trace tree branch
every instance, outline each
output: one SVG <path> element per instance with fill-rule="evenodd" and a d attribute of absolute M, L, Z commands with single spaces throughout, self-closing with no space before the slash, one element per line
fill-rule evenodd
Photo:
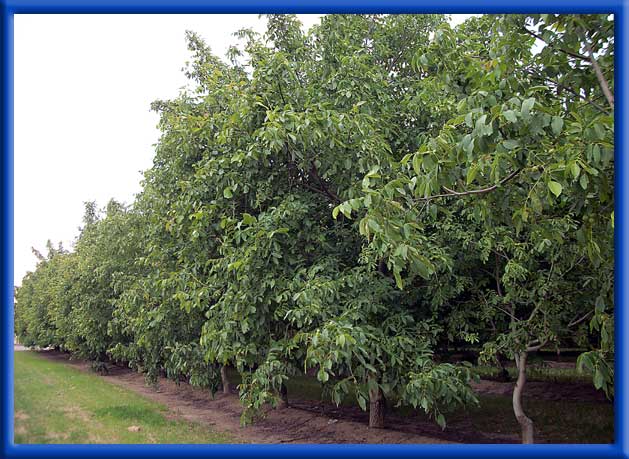
<path fill-rule="evenodd" d="M 498 253 L 494 251 L 495 255 L 495 265 L 494 274 L 496 285 L 498 295 L 502 297 L 503 295 L 500 283 L 501 279 L 499 273 L 499 264 Z"/>
<path fill-rule="evenodd" d="M 311 160 L 311 169 L 310 173 L 315 177 L 323 189 L 324 192 L 334 201 L 338 203 L 342 202 L 338 195 L 329 189 L 327 185 L 323 179 L 319 175 L 315 164 Z"/>
<path fill-rule="evenodd" d="M 598 104 L 584 96 L 580 94 L 576 91 L 571 88 L 556 81 L 551 78 L 541 76 L 530 70 L 527 73 L 537 80 L 543 82 L 549 82 L 564 90 L 565 90 L 576 96 L 580 99 L 596 108 L 599 111 L 604 114 L 608 114 L 608 111 Z"/>
<path fill-rule="evenodd" d="M 279 81 L 277 82 L 277 86 L 279 90 L 280 96 L 285 106 L 286 104 L 286 102 L 283 93 L 281 85 Z"/>
<path fill-rule="evenodd" d="M 444 197 L 451 197 L 453 196 L 458 197 L 477 194 L 482 194 L 487 193 L 493 191 L 513 178 L 519 174 L 522 170 L 521 168 L 514 171 L 507 176 L 498 183 L 489 187 L 480 189 L 467 191 L 463 192 L 457 192 L 446 187 L 442 186 L 443 189 L 447 191 L 447 193 L 425 197 L 426 198 L 419 198 L 419 200 L 424 201 Z"/>
<path fill-rule="evenodd" d="M 524 27 L 523 30 L 528 34 L 542 41 L 554 49 L 564 53 L 570 56 L 590 63 L 594 70 L 602 90 L 611 108 L 614 109 L 614 97 L 609 88 L 609 86 L 598 63 L 595 58 L 593 51 L 589 43 L 585 39 L 585 47 L 588 52 L 588 56 L 587 56 L 567 50 L 547 41 L 540 35 Z"/>
<path fill-rule="evenodd" d="M 548 343 L 548 339 L 547 339 L 542 342 L 540 342 L 540 344 L 534 346 L 530 345 L 536 342 L 539 342 L 539 340 L 535 340 L 530 343 L 529 344 L 526 349 L 526 352 L 532 352 L 536 351 L 540 349 Z"/>
<path fill-rule="evenodd" d="M 596 59 L 595 59 L 593 51 L 589 43 L 586 41 L 585 47 L 588 52 L 590 61 L 596 74 L 599 84 L 612 110 L 614 109 L 614 97 L 610 90 L 606 79 Z"/>
<path fill-rule="evenodd" d="M 302 181 L 301 184 L 307 189 L 317 193 L 325 196 L 328 198 L 330 197 L 324 191 L 317 188 L 311 185 L 305 181 Z"/>
<path fill-rule="evenodd" d="M 581 54 L 570 51 L 559 47 L 554 44 L 547 41 L 540 35 L 530 30 L 523 26 L 523 31 L 545 43 L 552 48 L 564 53 L 572 57 L 582 60 L 589 61 L 588 57 Z"/>
<path fill-rule="evenodd" d="M 520 319 L 513 315 L 513 311 L 511 312 L 508 311 L 496 305 L 493 305 L 489 304 L 490 307 L 493 307 L 498 310 L 502 312 L 508 316 L 515 322 L 520 322 Z"/>
<path fill-rule="evenodd" d="M 593 311 L 589 311 L 589 312 L 585 314 L 585 315 L 578 319 L 575 319 L 568 324 L 566 328 L 570 328 L 577 325 L 581 323 L 585 320 L 591 315 Z"/>

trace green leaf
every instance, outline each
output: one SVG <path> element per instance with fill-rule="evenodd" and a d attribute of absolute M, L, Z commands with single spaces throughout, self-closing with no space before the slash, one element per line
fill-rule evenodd
<path fill-rule="evenodd" d="M 339 206 L 339 207 L 344 216 L 348 218 L 352 218 L 352 207 L 350 203 L 349 202 L 345 202 Z"/>
<path fill-rule="evenodd" d="M 317 374 L 317 379 L 322 382 L 327 382 L 329 378 L 329 374 L 323 369 L 320 369 Z"/>
<path fill-rule="evenodd" d="M 428 154 L 429 155 L 424 155 L 422 164 L 427 171 L 432 171 L 435 167 L 437 163 L 433 159 L 432 155 Z"/>
<path fill-rule="evenodd" d="M 417 256 L 413 258 L 412 263 L 413 268 L 423 279 L 428 279 L 433 271 L 430 262 L 425 258 Z"/>
<path fill-rule="evenodd" d="M 593 126 L 595 132 L 599 140 L 601 140 L 605 138 L 605 130 L 602 124 L 598 123 L 595 123 Z"/>
<path fill-rule="evenodd" d="M 562 118 L 558 116 L 554 116 L 552 120 L 551 125 L 552 130 L 555 135 L 559 135 L 561 133 L 563 126 L 564 122 Z"/>
<path fill-rule="evenodd" d="M 378 173 L 378 172 L 380 169 L 381 168 L 377 165 L 376 165 L 372 167 L 372 169 L 366 175 L 366 177 L 371 178 L 380 178 L 380 176 Z"/>
<path fill-rule="evenodd" d="M 247 213 L 243 213 L 242 216 L 243 220 L 242 220 L 244 224 L 248 225 L 252 225 L 253 224 L 257 221 L 255 217 Z"/>
<path fill-rule="evenodd" d="M 527 91 L 529 94 L 533 92 L 540 91 L 549 90 L 549 87 L 545 85 L 539 85 L 535 86 L 529 87 Z"/>
<path fill-rule="evenodd" d="M 593 381 L 594 385 L 596 389 L 600 389 L 603 387 L 604 383 L 604 378 L 602 372 L 597 368 L 594 374 Z"/>
<path fill-rule="evenodd" d="M 516 123 L 517 121 L 517 117 L 516 112 L 515 112 L 512 110 L 508 110 L 504 112 L 503 111 L 503 115 L 506 120 L 512 123 Z"/>
<path fill-rule="evenodd" d="M 598 296 L 595 301 L 595 311 L 598 313 L 603 313 L 605 309 L 605 304 L 604 299 L 600 296 Z"/>
<path fill-rule="evenodd" d="M 583 190 L 585 190 L 588 188 L 589 180 L 588 176 L 586 174 L 582 174 L 579 181 L 580 185 Z"/>
<path fill-rule="evenodd" d="M 439 426 L 443 429 L 445 429 L 446 425 L 446 421 L 444 415 L 440 413 L 439 413 L 436 418 L 436 421 Z"/>
<path fill-rule="evenodd" d="M 472 112 L 469 112 L 465 117 L 465 122 L 467 126 L 471 128 L 473 127 Z"/>
<path fill-rule="evenodd" d="M 404 284 L 400 274 L 399 271 L 395 270 L 393 274 L 396 282 L 396 284 L 399 289 L 403 289 Z"/>
<path fill-rule="evenodd" d="M 466 134 L 468 135 L 464 136 L 461 142 L 461 146 L 466 153 L 471 154 L 473 150 L 474 146 L 474 140 L 470 134 Z"/>
<path fill-rule="evenodd" d="M 360 395 L 358 395 L 357 398 L 358 403 L 360 407 L 363 411 L 366 411 L 367 407 L 366 406 L 366 399 Z"/>
<path fill-rule="evenodd" d="M 562 193 L 563 188 L 561 184 L 557 182 L 553 181 L 549 181 L 548 183 L 548 187 L 553 194 L 557 197 Z"/>
<path fill-rule="evenodd" d="M 530 111 L 533 107 L 535 103 L 535 99 L 536 98 L 533 97 L 526 99 L 522 102 L 521 113 L 522 117 L 526 119 L 529 117 Z"/>
<path fill-rule="evenodd" d="M 578 178 L 581 170 L 578 164 L 575 161 L 570 164 L 570 170 L 575 180 Z"/>
<path fill-rule="evenodd" d="M 413 157 L 412 165 L 416 175 L 421 175 L 422 171 L 421 170 L 422 158 L 419 154 L 415 154 Z"/>
<path fill-rule="evenodd" d="M 233 194 L 231 187 L 226 187 L 223 191 L 223 196 L 228 199 L 232 198 Z"/>
<path fill-rule="evenodd" d="M 510 140 L 506 140 L 503 142 L 503 146 L 508 150 L 512 150 L 518 147 L 520 144 L 518 140 L 514 140 L 508 139 Z"/>
<path fill-rule="evenodd" d="M 405 260 L 407 259 L 408 251 L 408 246 L 405 244 L 402 244 L 398 245 L 394 253 L 394 256 L 399 256 Z"/>
<path fill-rule="evenodd" d="M 477 120 L 475 124 L 475 129 L 480 130 L 484 127 L 487 116 L 486 114 L 485 114 L 480 117 Z"/>
<path fill-rule="evenodd" d="M 434 204 L 431 204 L 429 208 L 429 213 L 432 218 L 435 219 L 437 218 L 438 210 L 438 206 Z"/>
<path fill-rule="evenodd" d="M 369 228 L 371 229 L 375 232 L 381 232 L 381 227 L 378 223 L 378 222 L 373 219 L 369 218 L 367 222 Z"/>
<path fill-rule="evenodd" d="M 479 164 L 475 164 L 469 168 L 468 171 L 466 180 L 466 184 L 469 185 L 473 182 L 479 170 Z"/>

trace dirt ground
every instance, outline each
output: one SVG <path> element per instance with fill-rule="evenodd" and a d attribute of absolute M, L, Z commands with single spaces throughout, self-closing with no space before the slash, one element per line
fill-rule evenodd
<path fill-rule="evenodd" d="M 242 442 L 253 443 L 416 443 L 519 443 L 517 432 L 512 435 L 482 433 L 473 428 L 471 420 L 465 419 L 449 424 L 449 428 L 443 431 L 435 423 L 419 417 L 387 414 L 387 429 L 369 429 L 368 424 L 368 414 L 357 407 L 337 407 L 331 404 L 323 406 L 320 401 L 290 400 L 291 407 L 277 410 L 269 409 L 265 418 L 251 426 L 240 427 L 241 406 L 236 392 L 229 394 L 217 393 L 213 400 L 208 391 L 194 388 L 184 382 L 179 385 L 172 381 L 164 378 L 159 379 L 158 388 L 147 386 L 143 375 L 124 367 L 113 366 L 104 378 L 109 382 L 123 387 L 169 407 L 169 417 L 184 419 L 210 426 L 217 431 L 227 432 Z M 597 391 L 569 385 L 529 382 L 527 386 L 527 395 L 540 399 L 556 400 L 569 398 L 599 400 L 600 396 Z M 501 395 L 510 396 L 514 384 L 483 380 L 474 387 L 481 394 Z M 89 364 L 83 361 L 72 360 L 64 353 L 48 350 L 38 352 L 41 356 L 69 364 L 78 369 L 91 372 Z"/>

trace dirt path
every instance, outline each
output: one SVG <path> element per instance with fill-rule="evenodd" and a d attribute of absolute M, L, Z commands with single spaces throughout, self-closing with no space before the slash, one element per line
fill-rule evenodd
<path fill-rule="evenodd" d="M 308 408 L 308 402 L 295 402 L 296 407 L 277 410 L 269 410 L 265 419 L 251 426 L 240 427 L 240 416 L 242 409 L 236 393 L 225 395 L 218 392 L 213 400 L 209 393 L 183 383 L 179 385 L 164 378 L 160 378 L 158 389 L 147 386 L 143 375 L 125 368 L 111 367 L 108 375 L 102 377 L 109 382 L 133 391 L 170 408 L 170 418 L 181 418 L 210 426 L 215 430 L 229 433 L 242 442 L 253 443 L 420 443 L 454 443 L 444 438 L 436 438 L 416 432 L 397 429 L 369 429 L 366 423 L 335 417 L 333 410 L 323 415 Z M 90 371 L 88 363 L 76 360 L 70 360 L 66 354 L 52 351 L 39 351 L 41 356 L 68 364 L 82 371 Z"/>

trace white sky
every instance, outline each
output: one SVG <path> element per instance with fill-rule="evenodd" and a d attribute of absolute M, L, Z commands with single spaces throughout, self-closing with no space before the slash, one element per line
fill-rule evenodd
<path fill-rule="evenodd" d="M 93 200 L 103 207 L 111 197 L 129 204 L 140 189 L 141 171 L 151 168 L 155 142 L 159 139 L 158 115 L 149 109 L 153 100 L 175 98 L 187 81 L 181 70 L 190 56 L 185 44 L 185 30 L 192 30 L 200 34 L 216 55 L 223 57 L 228 47 L 237 41 L 231 34 L 240 28 L 251 27 L 260 32 L 264 31 L 266 20 L 255 15 L 15 15 L 15 70 L 14 227 L 14 283 L 18 286 L 26 272 L 35 269 L 36 259 L 30 250 L 32 246 L 44 253 L 47 239 L 70 248 L 80 226 L 85 202 Z M 306 28 L 319 21 L 320 15 L 298 15 Z M 458 24 L 471 15 L 453 15 L 452 24 Z"/>

